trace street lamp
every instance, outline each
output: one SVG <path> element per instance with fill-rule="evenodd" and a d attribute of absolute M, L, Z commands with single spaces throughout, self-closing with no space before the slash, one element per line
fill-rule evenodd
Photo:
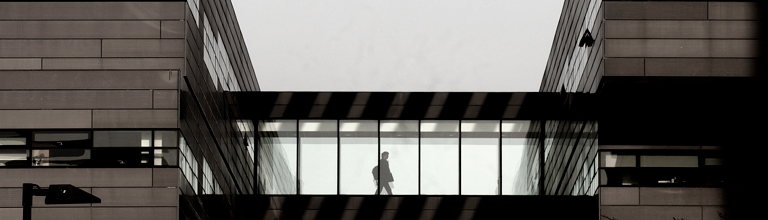
<path fill-rule="evenodd" d="M 22 200 L 23 210 L 23 220 L 31 220 L 31 211 L 33 196 L 46 196 L 45 200 L 45 204 L 65 204 L 88 203 L 101 203 L 101 199 L 70 184 L 53 184 L 48 187 L 48 189 L 41 189 L 37 184 L 27 183 L 23 183 L 23 196 Z M 38 189 L 34 189 L 35 186 Z"/>

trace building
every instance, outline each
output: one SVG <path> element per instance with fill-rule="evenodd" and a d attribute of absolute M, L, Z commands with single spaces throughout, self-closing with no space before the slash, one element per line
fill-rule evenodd
<path fill-rule="evenodd" d="M 211 0 L 172 1 L 0 2 L 0 196 L 0 219 L 21 219 L 21 183 L 74 185 L 103 199 L 101 204 L 45 205 L 38 196 L 32 210 L 34 219 L 483 219 L 497 217 L 555 219 L 750 219 L 762 208 L 748 199 L 762 197 L 753 170 L 760 165 L 760 154 L 753 153 L 761 130 L 752 127 L 762 124 L 762 50 L 759 4 L 755 2 L 710 1 L 565 1 L 539 93 L 403 92 L 260 92 L 231 2 Z M 383 184 L 372 181 L 386 166 L 394 176 L 394 195 L 376 195 Z M 386 165 L 380 160 L 384 152 L 389 153 Z"/>
<path fill-rule="evenodd" d="M 764 122 L 758 101 L 764 94 L 760 88 L 764 81 L 761 53 L 765 50 L 761 37 L 765 36 L 760 15 L 762 4 L 757 2 L 717 1 L 566 1 L 541 87 L 541 92 L 590 93 L 597 95 L 596 118 L 600 125 L 600 138 L 598 148 L 600 186 L 598 193 L 601 219 L 719 219 L 756 218 L 758 208 L 749 201 L 762 196 L 757 184 L 743 178 L 759 166 L 758 157 L 748 153 L 754 151 L 760 131 L 753 129 L 753 124 Z"/>
<path fill-rule="evenodd" d="M 101 198 L 101 204 L 43 205 L 43 197 L 36 197 L 32 215 L 33 219 L 210 219 L 203 208 L 203 194 L 222 194 L 219 203 L 226 205 L 234 201 L 233 195 L 253 194 L 253 125 L 233 118 L 228 110 L 224 94 L 228 91 L 259 91 L 258 85 L 230 1 L 191 1 L 110 1 L 0 2 L 0 143 L 0 219 L 21 219 L 21 183 L 34 183 L 46 188 L 49 184 L 63 183 L 75 185 Z"/>

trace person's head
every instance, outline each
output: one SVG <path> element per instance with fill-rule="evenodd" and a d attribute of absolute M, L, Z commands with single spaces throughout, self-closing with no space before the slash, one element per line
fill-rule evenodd
<path fill-rule="evenodd" d="M 382 159 L 388 159 L 388 157 L 389 153 L 386 151 L 385 151 L 381 153 Z"/>

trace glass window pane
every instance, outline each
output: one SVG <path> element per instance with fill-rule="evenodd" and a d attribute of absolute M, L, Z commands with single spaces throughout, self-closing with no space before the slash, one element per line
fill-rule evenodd
<path fill-rule="evenodd" d="M 27 149 L 0 149 L 0 166 L 11 167 L 20 167 L 27 166 Z"/>
<path fill-rule="evenodd" d="M 135 148 L 97 148 L 92 150 L 92 159 L 88 165 L 94 167 L 150 167 L 153 163 L 153 155 L 151 151 L 147 149 Z"/>
<path fill-rule="evenodd" d="M 374 194 L 376 187 L 373 180 L 372 168 L 378 165 L 378 121 L 351 121 L 343 120 L 338 123 L 340 123 L 340 166 L 340 194 Z"/>
<path fill-rule="evenodd" d="M 25 135 L 26 132 L 18 131 L 0 131 L 0 146 L 21 146 L 26 145 L 27 141 Z"/>
<path fill-rule="evenodd" d="M 94 142 L 93 140 L 94 147 L 151 147 L 151 138 L 152 134 L 151 131 L 94 131 Z"/>
<path fill-rule="evenodd" d="M 177 147 L 177 142 L 178 138 L 177 135 L 177 131 L 155 131 L 154 142 L 154 146 L 157 147 Z"/>
<path fill-rule="evenodd" d="M 34 141 L 32 145 L 34 147 L 90 147 L 92 144 L 89 132 L 85 132 L 81 131 L 77 132 L 63 131 L 52 131 L 50 132 L 34 132 L 33 137 Z"/>
<path fill-rule="evenodd" d="M 457 195 L 459 192 L 459 168 L 458 164 L 459 160 L 459 121 L 455 120 L 430 121 L 426 120 L 421 122 L 420 134 L 421 136 L 421 194 L 428 194 Z"/>
<path fill-rule="evenodd" d="M 338 148 L 337 143 L 337 120 L 299 120 L 300 165 L 299 174 L 300 186 L 300 194 L 337 194 L 337 155 Z"/>
<path fill-rule="evenodd" d="M 698 167 L 698 156 L 656 156 L 640 155 L 641 163 L 641 167 Z"/>
<path fill-rule="evenodd" d="M 47 149 L 45 150 L 32 150 L 32 166 L 80 166 L 85 164 L 90 158 L 90 149 Z"/>
<path fill-rule="evenodd" d="M 540 142 L 538 138 L 539 132 L 539 124 L 528 121 L 508 121 L 504 120 L 501 125 L 502 130 L 501 134 L 502 138 L 502 195 L 534 195 L 538 194 L 539 164 L 539 152 Z"/>
<path fill-rule="evenodd" d="M 387 159 L 390 172 L 392 175 L 392 183 L 381 186 L 390 186 L 393 195 L 416 195 L 419 191 L 419 169 L 419 145 L 418 132 L 419 122 L 416 120 L 382 120 L 380 123 L 380 135 L 381 151 L 379 157 L 384 152 L 388 153 Z M 380 194 L 390 194 L 386 189 Z"/>
<path fill-rule="evenodd" d="M 154 152 L 154 159 L 153 164 L 156 166 L 177 166 L 178 164 L 177 160 L 178 156 L 178 149 L 155 149 Z"/>
<path fill-rule="evenodd" d="M 719 166 L 724 164 L 723 159 L 721 158 L 705 158 L 705 165 L 708 166 Z"/>
<path fill-rule="evenodd" d="M 296 120 L 276 120 L 272 121 L 259 121 L 259 140 L 257 148 L 257 180 L 258 188 L 265 194 L 296 194 L 297 167 L 297 158 L 298 160 L 297 147 L 298 129 Z"/>
<path fill-rule="evenodd" d="M 601 167 L 636 167 L 636 156 L 634 155 L 621 155 L 613 154 L 610 152 L 601 152 L 601 156 L 602 158 L 600 162 Z"/>
<path fill-rule="evenodd" d="M 626 169 L 601 169 L 601 185 L 618 186 L 629 186 L 638 185 L 638 176 L 635 171 Z"/>
<path fill-rule="evenodd" d="M 24 137 L 0 137 L 0 146 L 13 146 L 26 145 L 26 138 Z"/>
<path fill-rule="evenodd" d="M 500 129 L 500 121 L 461 121 L 461 195 L 499 195 L 499 151 Z"/>

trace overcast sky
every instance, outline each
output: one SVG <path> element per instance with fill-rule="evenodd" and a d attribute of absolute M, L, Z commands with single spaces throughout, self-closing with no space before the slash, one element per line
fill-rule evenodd
<path fill-rule="evenodd" d="M 313 1 L 279 0 L 232 0 L 262 91 L 482 91 L 493 92 L 538 91 L 538 90 L 564 0 L 382 0 L 335 0 Z"/>

